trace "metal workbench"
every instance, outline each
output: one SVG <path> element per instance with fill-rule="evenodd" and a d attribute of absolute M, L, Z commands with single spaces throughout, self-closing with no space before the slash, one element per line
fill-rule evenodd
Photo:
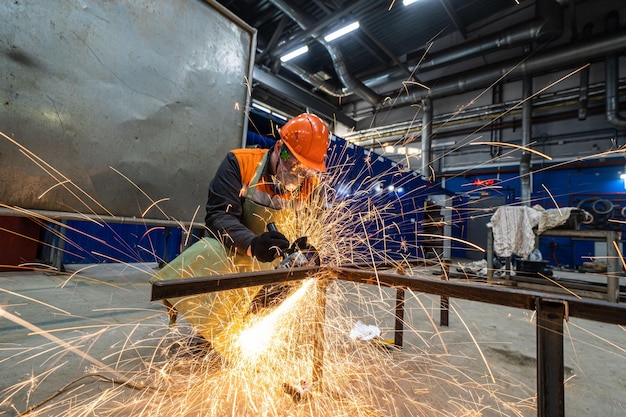
<path fill-rule="evenodd" d="M 619 285 L 620 257 L 618 251 L 618 245 L 620 238 L 620 232 L 612 230 L 578 230 L 556 229 L 548 229 L 536 237 L 562 237 L 577 240 L 585 240 L 602 241 L 606 242 L 607 250 L 607 273 L 606 271 L 607 284 L 606 299 L 611 302 L 618 302 L 619 298 Z M 487 252 L 487 257 L 488 269 L 487 276 L 488 280 L 493 280 L 494 266 L 493 234 L 491 229 L 489 229 L 489 234 Z"/>

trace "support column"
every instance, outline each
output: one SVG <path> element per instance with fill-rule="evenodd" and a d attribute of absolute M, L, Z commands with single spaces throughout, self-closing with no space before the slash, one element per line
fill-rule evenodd
<path fill-rule="evenodd" d="M 449 296 L 440 296 L 440 326 L 449 326 Z M 450 260 L 446 259 L 440 261 L 442 265 L 441 267 L 442 271 L 442 280 L 447 281 L 449 280 Z"/>
<path fill-rule="evenodd" d="M 539 297 L 536 302 L 537 316 L 537 417 L 564 417 L 564 365 L 563 342 L 563 322 L 566 316 L 566 304 L 561 301 L 555 301 Z"/>
<path fill-rule="evenodd" d="M 609 231 L 606 236 L 607 254 L 607 299 L 611 302 L 619 302 L 619 281 L 620 259 L 616 245 L 618 244 L 619 240 L 618 232 L 614 231 Z"/>
<path fill-rule="evenodd" d="M 325 337 L 324 332 L 324 328 L 326 312 L 326 292 L 329 281 L 322 279 L 317 281 L 318 300 L 317 315 L 315 325 L 316 326 L 314 338 L 314 342 L 312 379 L 314 384 L 317 385 L 319 390 L 323 390 L 322 384 L 323 372 L 324 350 Z"/>
<path fill-rule="evenodd" d="M 405 290 L 402 288 L 397 288 L 396 291 L 395 319 L 394 344 L 397 348 L 402 348 L 403 342 L 404 313 L 405 295 Z"/>
<path fill-rule="evenodd" d="M 487 236 L 487 280 L 488 282 L 493 281 L 494 271 L 494 242 L 493 229 L 488 226 L 487 231 L 488 238 Z"/>

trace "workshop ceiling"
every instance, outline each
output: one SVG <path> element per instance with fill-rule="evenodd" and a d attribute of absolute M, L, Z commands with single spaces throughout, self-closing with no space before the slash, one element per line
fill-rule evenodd
<path fill-rule="evenodd" d="M 388 98 L 416 89 L 427 89 L 441 78 L 469 71 L 505 59 L 520 58 L 527 54 L 527 44 L 553 41 L 563 37 L 559 28 L 556 34 L 550 32 L 554 25 L 569 26 L 569 22 L 564 24 L 565 9 L 571 9 L 587 0 L 418 0 L 406 6 L 402 0 L 218 0 L 222 5 L 258 31 L 253 86 L 253 99 L 288 114 L 294 114 L 307 109 L 350 126 L 380 110 Z M 351 22 L 360 23 L 357 29 L 333 41 L 325 41 L 324 36 Z M 511 28 L 539 19 L 547 19 L 538 26 L 530 26 L 530 36 L 522 36 Z M 282 56 L 303 46 L 308 46 L 308 52 L 286 62 L 281 61 Z M 481 40 L 505 31 L 512 31 L 507 39 L 481 43 Z M 568 35 L 570 39 L 577 37 L 575 33 Z M 442 58 L 437 62 L 438 52 Z"/>

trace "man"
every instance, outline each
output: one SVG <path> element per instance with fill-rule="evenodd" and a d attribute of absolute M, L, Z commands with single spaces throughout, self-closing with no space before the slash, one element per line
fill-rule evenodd
<path fill-rule="evenodd" d="M 203 276 L 268 269 L 274 268 L 274 262 L 290 245 L 289 240 L 279 231 L 267 231 L 267 224 L 273 222 L 280 225 L 298 204 L 304 204 L 319 182 L 318 174 L 326 170 L 325 159 L 329 142 L 329 128 L 316 114 L 304 113 L 289 120 L 279 131 L 280 138 L 271 149 L 239 149 L 229 152 L 219 167 L 209 187 L 205 221 L 211 236 L 200 240 L 182 253 L 154 276 L 151 281 Z M 252 287 L 173 299 L 164 301 L 170 313 L 170 323 L 175 322 L 177 310 L 217 349 L 227 343 L 228 331 L 242 322 L 259 287 Z"/>
<path fill-rule="evenodd" d="M 214 236 L 221 237 L 228 248 L 255 258 L 262 262 L 270 262 L 289 246 L 289 242 L 278 232 L 265 232 L 267 223 L 280 214 L 275 212 L 293 204 L 294 198 L 298 203 L 306 200 L 317 182 L 316 173 L 325 171 L 325 158 L 328 147 L 329 132 L 325 123 L 318 117 L 312 114 L 302 114 L 290 120 L 279 130 L 280 139 L 270 150 L 254 149 L 239 149 L 230 152 L 220 166 L 210 186 L 207 204 L 206 226 Z"/>

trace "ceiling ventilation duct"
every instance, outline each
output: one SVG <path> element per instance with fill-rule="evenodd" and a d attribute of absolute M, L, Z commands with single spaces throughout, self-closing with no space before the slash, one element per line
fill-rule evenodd
<path fill-rule="evenodd" d="M 563 7 L 554 0 L 538 0 L 536 4 L 535 18 L 531 22 L 505 32 L 473 41 L 438 53 L 420 63 L 416 72 L 434 69 L 458 61 L 478 56 L 504 48 L 519 46 L 530 42 L 545 43 L 560 38 L 563 33 Z M 398 106 L 411 105 L 426 97 L 435 98 L 449 96 L 489 85 L 508 72 L 510 68 L 503 67 L 475 73 L 474 76 L 460 78 L 452 76 L 450 82 L 439 82 L 437 87 L 426 91 L 421 90 L 408 95 L 400 95 L 398 99 L 384 104 Z"/>
<path fill-rule="evenodd" d="M 411 105 L 421 101 L 424 97 L 438 98 L 451 96 L 457 94 L 482 88 L 490 85 L 495 81 L 506 75 L 508 79 L 520 79 L 526 74 L 534 74 L 552 71 L 557 69 L 589 62 L 589 60 L 601 58 L 607 55 L 618 53 L 626 48 L 626 31 L 622 31 L 600 37 L 587 42 L 581 42 L 574 45 L 562 46 L 536 55 L 521 63 L 518 60 L 497 65 L 492 65 L 489 69 L 476 71 L 472 73 L 467 73 L 461 78 L 455 76 L 440 80 L 437 86 L 427 91 L 420 91 L 399 97 L 393 104 L 396 106 Z"/>
<path fill-rule="evenodd" d="M 543 43 L 556 39 L 563 34 L 563 8 L 556 0 L 538 0 L 536 7 L 536 17 L 533 21 L 496 35 L 463 44 L 459 47 L 449 49 L 440 53 L 433 54 L 431 58 L 422 62 L 417 70 L 422 71 L 433 69 L 457 61 L 477 56 L 503 48 L 508 48 L 532 41 Z M 317 76 L 289 63 L 282 63 L 283 68 L 287 69 L 312 86 L 333 97 L 343 97 L 354 94 L 373 105 L 382 106 L 388 105 L 401 106 L 413 104 L 426 96 L 426 92 L 420 92 L 391 101 L 383 101 L 381 96 L 358 80 L 349 72 L 342 53 L 340 49 L 321 39 L 317 39 L 327 50 L 333 62 L 334 68 L 344 87 L 334 86 Z M 270 0 L 273 5 L 299 25 L 304 31 L 310 31 L 314 26 L 302 11 L 283 0 Z M 461 87 L 458 91 L 451 91 L 444 94 L 453 94 L 464 91 Z M 436 97 L 431 90 L 429 97 Z M 387 75 L 394 76 L 393 72 Z"/>
<path fill-rule="evenodd" d="M 493 35 L 464 43 L 456 47 L 450 48 L 443 51 L 430 54 L 417 66 L 416 73 L 434 69 L 458 61 L 471 58 L 502 49 L 518 46 L 533 41 L 542 44 L 558 39 L 563 33 L 563 7 L 554 0 L 539 0 L 536 5 L 535 18 L 531 21 Z"/>

